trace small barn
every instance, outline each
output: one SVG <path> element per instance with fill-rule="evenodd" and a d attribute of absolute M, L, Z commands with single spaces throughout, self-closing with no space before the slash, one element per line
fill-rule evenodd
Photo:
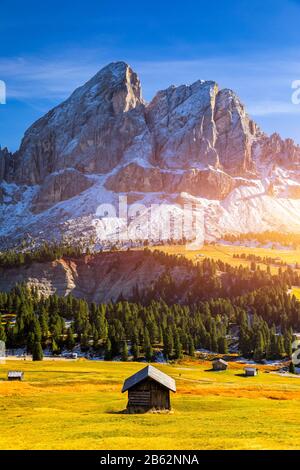
<path fill-rule="evenodd" d="M 22 381 L 24 377 L 24 372 L 20 371 L 9 371 L 7 376 L 9 381 Z"/>
<path fill-rule="evenodd" d="M 245 376 L 250 377 L 257 376 L 258 374 L 258 369 L 253 367 L 247 367 L 244 369 L 245 375 Z"/>
<path fill-rule="evenodd" d="M 212 365 L 213 370 L 216 371 L 220 371 L 227 370 L 228 366 L 228 363 L 222 359 L 218 358 L 220 359 L 217 359 L 213 360 Z"/>
<path fill-rule="evenodd" d="M 171 410 L 170 391 L 176 392 L 176 387 L 175 380 L 154 367 L 149 365 L 132 376 L 125 380 L 122 390 L 122 393 L 128 391 L 128 396 L 127 411 L 133 413 L 146 412 L 152 409 L 161 410 Z"/>

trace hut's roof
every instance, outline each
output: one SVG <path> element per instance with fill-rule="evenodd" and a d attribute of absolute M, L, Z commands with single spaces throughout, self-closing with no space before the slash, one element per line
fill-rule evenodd
<path fill-rule="evenodd" d="M 10 371 L 9 370 L 8 375 L 9 378 L 22 377 L 24 373 L 21 371 Z"/>
<path fill-rule="evenodd" d="M 227 366 L 228 366 L 228 363 L 222 359 L 220 358 L 216 359 L 214 359 L 213 362 L 214 363 L 218 362 L 216 363 L 221 363 Z"/>
<path fill-rule="evenodd" d="M 125 380 L 122 390 L 122 393 L 126 392 L 126 391 L 142 381 L 148 378 L 150 378 L 159 383 L 170 390 L 176 393 L 176 387 L 175 380 L 169 376 L 154 367 L 149 365 L 132 376 Z"/>
<path fill-rule="evenodd" d="M 254 367 L 245 367 L 244 370 L 247 371 L 257 371 L 258 369 Z"/>

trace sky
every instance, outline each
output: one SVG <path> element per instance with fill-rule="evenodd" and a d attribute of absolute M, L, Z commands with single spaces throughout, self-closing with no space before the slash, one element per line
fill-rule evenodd
<path fill-rule="evenodd" d="M 250 114 L 266 133 L 278 132 L 284 137 L 293 137 L 300 145 L 300 105 L 292 102 L 292 83 L 300 78 L 300 0 L 216 0 L 212 2 L 201 0 L 104 1 L 88 0 L 79 2 L 66 0 L 43 2 L 32 0 L 0 0 L 0 80 L 6 83 L 6 104 L 0 104 L 0 146 L 15 151 L 19 146 L 25 130 L 37 119 L 69 96 L 74 89 L 84 83 L 109 62 L 123 60 L 130 64 L 140 77 L 145 99 L 150 101 L 158 90 L 174 85 L 187 84 L 200 79 L 215 80 L 222 87 L 233 89 L 240 97 Z"/>

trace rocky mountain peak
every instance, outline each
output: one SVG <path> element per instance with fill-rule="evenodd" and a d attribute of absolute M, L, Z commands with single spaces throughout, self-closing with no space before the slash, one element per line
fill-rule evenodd
<path fill-rule="evenodd" d="M 80 224 L 83 216 L 92 217 L 101 202 L 113 202 L 120 192 L 137 201 L 178 200 L 193 198 L 197 201 L 204 197 L 209 220 L 218 221 L 210 223 L 218 232 L 219 217 L 223 214 L 223 224 L 227 231 L 233 230 L 250 210 L 250 202 L 255 200 L 251 222 L 239 227 L 257 231 L 274 225 L 273 207 L 268 198 L 278 199 L 278 219 L 275 226 L 281 226 L 281 196 L 289 203 L 289 198 L 293 198 L 293 210 L 299 211 L 295 201 L 300 195 L 300 148 L 290 139 L 283 140 L 277 133 L 268 138 L 247 114 L 245 106 L 231 89 L 220 89 L 216 82 L 199 80 L 189 85 L 172 86 L 158 92 L 148 105 L 143 101 L 139 76 L 124 62 L 115 62 L 106 66 L 85 84 L 73 92 L 70 97 L 32 125 L 25 134 L 18 152 L 12 155 L 5 149 L 0 151 L 0 232 L 9 244 L 17 226 L 21 240 L 25 229 L 39 237 L 41 224 L 47 232 L 48 227 L 66 223 L 77 215 Z M 257 210 L 261 210 L 261 220 L 257 216 Z M 245 208 L 236 216 L 243 203 Z"/>
<path fill-rule="evenodd" d="M 83 168 L 86 173 L 100 173 L 109 171 L 117 165 L 122 156 L 125 148 L 129 146 L 136 133 L 140 131 L 140 124 L 137 117 L 144 111 L 140 110 L 135 112 L 136 108 L 144 106 L 139 78 L 128 65 L 123 62 L 118 62 L 107 65 L 84 85 L 74 91 L 70 97 L 60 105 L 53 109 L 29 128 L 25 134 L 19 150 L 14 156 L 14 180 L 26 184 L 41 184 L 49 174 L 68 168 Z"/>
<path fill-rule="evenodd" d="M 95 99 L 95 93 L 100 93 L 102 99 L 104 96 L 107 100 L 112 102 L 113 108 L 115 113 L 126 112 L 140 104 L 144 103 L 142 96 L 142 93 L 140 81 L 136 73 L 132 70 L 130 66 L 124 62 L 115 62 L 109 64 L 101 70 L 89 81 L 85 85 L 74 92 L 75 98 L 77 93 L 80 94 L 88 94 L 89 98 Z M 103 93 L 105 89 L 106 93 Z"/>

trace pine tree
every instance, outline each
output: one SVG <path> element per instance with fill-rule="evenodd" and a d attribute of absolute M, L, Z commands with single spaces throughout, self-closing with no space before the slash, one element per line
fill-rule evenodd
<path fill-rule="evenodd" d="M 75 346 L 75 341 L 73 331 L 72 325 L 67 331 L 66 346 L 68 350 L 72 350 Z"/>
<path fill-rule="evenodd" d="M 169 329 L 165 331 L 163 339 L 163 349 L 164 355 L 167 360 L 171 357 L 173 356 L 174 342 L 172 333 L 170 329 Z"/>
<path fill-rule="evenodd" d="M 105 349 L 105 353 L 104 357 L 106 361 L 110 361 L 112 358 L 112 347 L 111 342 L 109 338 L 108 337 L 106 342 Z"/>
<path fill-rule="evenodd" d="M 264 356 L 265 351 L 264 344 L 264 340 L 261 331 L 259 331 L 256 338 L 256 342 L 253 356 L 255 361 L 261 361 Z"/>
<path fill-rule="evenodd" d="M 195 355 L 195 350 L 193 338 L 190 335 L 188 338 L 188 355 L 192 357 L 196 356 Z"/>
<path fill-rule="evenodd" d="M 125 340 L 122 346 L 122 361 L 126 362 L 127 360 L 128 362 L 128 348 L 127 343 Z"/>
<path fill-rule="evenodd" d="M 151 344 L 148 329 L 147 331 L 147 327 L 145 330 L 144 337 L 144 350 L 145 358 L 147 362 L 151 362 L 153 355 L 153 349 Z"/>
<path fill-rule="evenodd" d="M 174 358 L 177 359 L 181 359 L 183 356 L 182 346 L 178 332 L 176 330 L 176 333 L 174 335 Z"/>
<path fill-rule="evenodd" d="M 282 357 L 284 357 L 286 354 L 284 346 L 284 340 L 282 335 L 279 335 L 277 338 L 277 356 Z"/>
<path fill-rule="evenodd" d="M 296 371 L 294 363 L 291 361 L 289 365 L 289 372 L 292 374 L 296 374 Z"/>
<path fill-rule="evenodd" d="M 35 341 L 35 336 L 33 332 L 31 332 L 33 331 L 29 332 L 27 339 L 27 353 L 29 354 L 33 353 L 34 346 L 36 339 Z"/>
<path fill-rule="evenodd" d="M 51 346 L 52 352 L 54 355 L 58 355 L 60 353 L 60 349 L 56 342 L 54 338 L 52 338 Z"/>
<path fill-rule="evenodd" d="M 35 361 L 42 361 L 43 359 L 43 352 L 42 347 L 40 341 L 35 341 L 33 348 L 32 355 L 32 360 Z"/>
<path fill-rule="evenodd" d="M 6 336 L 5 329 L 2 324 L 2 319 L 0 314 L 0 341 L 6 342 Z"/>
<path fill-rule="evenodd" d="M 89 342 L 89 337 L 86 331 L 84 331 L 84 332 L 81 336 L 80 342 L 80 346 L 82 351 L 86 351 L 88 350 L 90 345 Z"/>
<path fill-rule="evenodd" d="M 94 349 L 98 349 L 99 339 L 99 335 L 97 330 L 94 326 L 93 331 L 93 345 Z"/>
<path fill-rule="evenodd" d="M 131 352 L 132 352 L 134 362 L 135 361 L 137 361 L 140 355 L 140 350 L 139 346 L 136 342 L 132 344 Z"/>
<path fill-rule="evenodd" d="M 290 357 L 291 357 L 292 353 L 292 335 L 288 333 L 287 332 L 284 336 L 284 348 L 287 356 Z"/>
<path fill-rule="evenodd" d="M 218 338 L 218 352 L 221 354 L 227 354 L 228 352 L 228 347 L 227 340 L 225 336 L 222 336 Z"/>

